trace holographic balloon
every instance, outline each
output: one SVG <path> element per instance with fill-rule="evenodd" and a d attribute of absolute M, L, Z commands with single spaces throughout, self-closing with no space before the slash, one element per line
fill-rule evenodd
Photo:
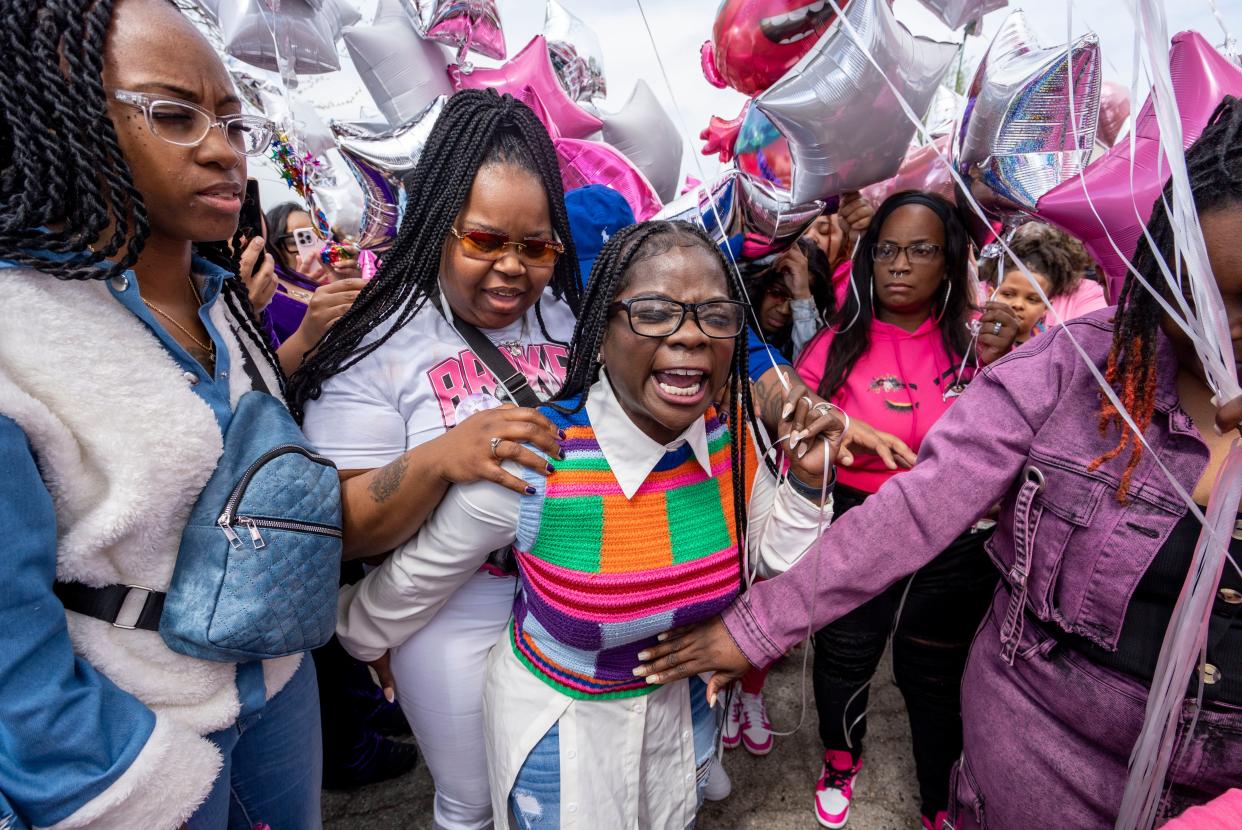
<path fill-rule="evenodd" d="M 449 76 L 457 89 L 474 88 L 493 88 L 502 93 L 506 92 L 530 105 L 541 117 L 553 137 L 586 138 L 600 131 L 603 125 L 601 121 L 569 98 L 558 80 L 549 57 L 546 39 L 541 35 L 533 38 L 513 59 L 494 69 L 476 69 L 468 74 L 457 67 L 449 67 Z"/>
<path fill-rule="evenodd" d="M 702 67 L 707 81 L 719 87 L 729 86 L 747 95 L 754 95 L 766 89 L 784 75 L 813 47 L 817 39 L 828 30 L 836 16 L 831 4 L 825 0 L 726 0 L 720 6 L 713 28 L 712 40 L 704 44 L 701 50 Z M 838 4 L 843 10 L 850 0 L 838 0 Z"/>
<path fill-rule="evenodd" d="M 1129 140 L 1122 140 L 1086 168 L 1081 177 L 1072 177 L 1044 195 L 1034 213 L 1080 239 L 1108 276 L 1111 294 L 1115 298 L 1127 273 L 1126 259 L 1133 257 L 1154 204 L 1170 174 L 1169 164 L 1160 151 L 1160 132 L 1150 95 L 1134 123 L 1134 155 Z M 1198 32 L 1183 32 L 1173 37 L 1169 60 L 1174 94 L 1181 121 L 1184 145 L 1188 147 L 1202 132 L 1208 120 L 1225 95 L 1242 96 L 1242 68 L 1217 52 Z"/>
<path fill-rule="evenodd" d="M 700 225 L 735 259 L 752 260 L 787 250 L 824 209 L 825 203 L 818 201 L 795 205 L 789 199 L 788 194 L 736 170 L 728 170 L 709 186 L 699 185 L 663 208 L 654 218 L 692 222 Z"/>
<path fill-rule="evenodd" d="M 638 221 L 644 221 L 658 213 L 662 207 L 662 203 L 651 184 L 633 164 L 615 148 L 600 142 L 561 138 L 553 140 L 560 166 L 563 189 L 567 191 L 591 184 L 603 184 L 621 194 L 626 200 Z"/>
<path fill-rule="evenodd" d="M 442 95 L 450 95 L 453 90 L 447 75 L 445 56 L 438 45 L 417 35 L 399 0 L 380 0 L 373 25 L 353 27 L 344 32 L 343 40 L 364 85 L 391 126 L 396 127 L 422 112 L 432 100 Z"/>
<path fill-rule="evenodd" d="M 592 29 L 554 0 L 547 0 L 546 13 L 543 34 L 546 39 L 551 63 L 563 87 L 571 99 L 585 102 L 608 94 L 603 66 L 603 51 L 598 38 Z"/>
<path fill-rule="evenodd" d="M 793 163 L 792 200 L 802 203 L 861 188 L 896 174 L 915 131 L 900 106 L 886 77 L 916 112 L 924 114 L 958 50 L 956 45 L 913 36 L 894 16 L 886 0 L 853 0 L 843 11 L 860 42 L 839 21 L 788 74 L 755 99 L 755 104 L 786 138 Z M 868 53 L 875 59 L 879 72 L 867 57 Z"/>
<path fill-rule="evenodd" d="M 1101 61 L 1098 39 L 1093 33 L 1081 37 L 1068 50 L 1063 46 L 1042 49 L 1027 26 L 1024 16 L 1017 10 L 1004 22 L 972 83 L 962 130 L 959 171 L 981 182 L 1005 202 L 1033 209 L 1041 196 L 1065 180 L 1078 174 L 1086 166 L 1094 145 L 1101 89 Z M 1008 207 L 1003 203 L 985 203 L 984 207 Z M 1073 92 L 1073 109 L 1070 105 L 1070 88 Z"/>
<path fill-rule="evenodd" d="M 744 173 L 768 182 L 783 190 L 789 190 L 792 182 L 793 165 L 788 142 L 780 132 L 757 107 L 749 107 L 738 131 L 732 154 L 737 168 Z"/>
<path fill-rule="evenodd" d="M 671 199 L 676 195 L 680 174 L 684 143 L 677 127 L 659 102 L 646 82 L 640 79 L 627 102 L 618 113 L 600 113 L 604 141 L 616 148 L 643 173 L 662 199 Z"/>
<path fill-rule="evenodd" d="M 919 0 L 922 4 L 931 11 L 949 28 L 955 30 L 982 18 L 984 14 L 1008 6 L 1008 0 Z"/>
<path fill-rule="evenodd" d="M 394 242 L 399 224 L 405 178 L 413 171 L 447 99 L 442 96 L 431 103 L 424 111 L 401 126 L 385 133 L 376 134 L 365 128 L 341 122 L 333 122 L 332 126 L 341 154 L 363 191 L 363 210 L 358 232 L 358 247 L 367 250 L 383 251 Z"/>
<path fill-rule="evenodd" d="M 498 60 L 504 60 L 506 56 L 505 42 L 501 21 L 495 0 L 408 0 L 412 5 L 413 16 L 420 35 L 429 40 L 445 44 L 457 49 L 457 63 L 465 68 L 471 66 L 465 59 L 468 51 Z"/>

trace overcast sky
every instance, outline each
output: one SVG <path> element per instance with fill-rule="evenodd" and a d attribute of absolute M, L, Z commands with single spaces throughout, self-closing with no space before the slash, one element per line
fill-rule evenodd
<path fill-rule="evenodd" d="M 710 36 L 719 0 L 560 0 L 561 4 L 595 30 L 602 44 L 609 93 L 601 107 L 618 110 L 629 96 L 637 79 L 645 79 L 665 106 L 687 140 L 683 169 L 697 176 L 710 176 L 720 168 L 715 158 L 700 156 L 698 134 L 712 114 L 735 117 L 745 100 L 740 93 L 712 88 L 703 77 L 699 65 L 699 48 Z M 1011 0 L 1010 9 L 1023 8 L 1032 28 L 1045 46 L 1065 44 L 1068 21 L 1075 36 L 1094 30 L 1100 38 L 1106 79 L 1130 85 L 1134 47 L 1134 29 L 1127 9 L 1129 0 L 1072 0 L 1071 18 L 1067 20 L 1067 0 Z M 302 92 L 326 114 L 341 118 L 378 118 L 378 113 L 348 66 L 344 72 L 308 79 Z M 543 0 L 498 0 L 510 57 L 543 28 L 545 6 Z M 1170 33 L 1195 28 L 1214 44 L 1224 42 L 1225 32 L 1213 11 L 1213 0 L 1168 0 L 1165 5 Z M 946 41 L 961 42 L 962 34 L 949 31 L 917 0 L 895 0 L 896 17 L 915 33 Z M 981 34 L 967 39 L 965 60 L 967 67 L 974 66 L 1009 9 L 987 14 Z M 264 181 L 264 204 L 270 206 L 291 196 L 270 170 L 256 164 L 250 173 Z M 1242 0 L 1214 0 L 1215 9 L 1233 34 L 1242 38 Z M 351 0 L 369 21 L 376 0 Z M 639 4 L 652 30 L 649 37 Z M 479 66 L 496 63 L 479 57 Z M 349 63 L 342 48 L 342 64 Z"/>

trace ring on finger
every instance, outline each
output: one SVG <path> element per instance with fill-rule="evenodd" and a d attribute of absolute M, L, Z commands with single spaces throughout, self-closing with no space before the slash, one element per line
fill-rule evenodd
<path fill-rule="evenodd" d="M 491 455 L 495 458 L 498 458 L 497 450 L 499 445 L 504 439 L 497 437 L 492 437 L 489 441 Z"/>
<path fill-rule="evenodd" d="M 999 335 L 1003 329 L 1003 325 L 1001 321 L 994 321 L 992 327 L 992 335 Z"/>
<path fill-rule="evenodd" d="M 815 402 L 813 399 L 806 395 L 804 395 L 799 399 L 806 402 L 808 406 L 813 406 Z"/>

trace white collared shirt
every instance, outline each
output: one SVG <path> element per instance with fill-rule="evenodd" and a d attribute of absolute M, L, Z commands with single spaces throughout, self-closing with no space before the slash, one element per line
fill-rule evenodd
<path fill-rule="evenodd" d="M 696 810 L 693 732 L 687 682 L 677 682 L 638 699 L 575 700 L 550 687 L 521 664 L 513 654 L 506 630 L 489 657 L 484 702 L 490 783 L 497 827 L 505 826 L 508 794 L 526 756 L 553 724 L 560 724 L 561 828 L 686 827 Z M 337 635 L 347 650 L 361 660 L 372 661 L 417 632 L 486 559 L 490 552 L 514 543 L 521 495 L 488 481 L 452 487 L 420 532 L 359 583 L 343 589 L 339 598 Z M 822 508 L 780 485 L 762 465 L 756 475 L 749 505 L 748 549 L 762 576 L 782 572 L 799 559 L 831 519 L 831 500 Z M 667 446 L 648 437 L 626 416 L 605 377 L 591 387 L 586 407 L 599 446 L 627 498 L 631 497 L 667 452 L 688 442 L 697 462 L 711 474 L 705 420 L 699 419 Z"/>

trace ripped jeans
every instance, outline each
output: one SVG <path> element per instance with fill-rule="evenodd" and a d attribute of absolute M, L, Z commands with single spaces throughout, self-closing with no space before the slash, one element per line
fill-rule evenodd
<path fill-rule="evenodd" d="M 521 830 L 557 830 L 560 826 L 560 761 L 559 728 L 555 723 L 529 753 L 516 778 L 508 800 L 514 826 Z M 697 800 L 701 808 L 711 759 L 717 746 L 717 712 L 707 705 L 704 682 L 697 677 L 691 677 L 688 682 L 694 733 L 693 737 L 697 771 Z"/>
<path fill-rule="evenodd" d="M 826 749 L 850 751 L 856 760 L 861 755 L 866 731 L 867 687 L 883 654 L 904 591 L 910 586 L 893 641 L 893 670 L 907 707 L 923 815 L 932 816 L 949 806 L 951 768 L 963 750 L 960 686 L 972 638 L 985 616 L 1000 576 L 983 548 L 992 531 L 966 532 L 909 580 L 901 580 L 880 595 L 818 631 L 814 638 L 814 687 L 821 739 Z M 838 512 L 861 503 L 854 493 L 838 487 Z"/>

